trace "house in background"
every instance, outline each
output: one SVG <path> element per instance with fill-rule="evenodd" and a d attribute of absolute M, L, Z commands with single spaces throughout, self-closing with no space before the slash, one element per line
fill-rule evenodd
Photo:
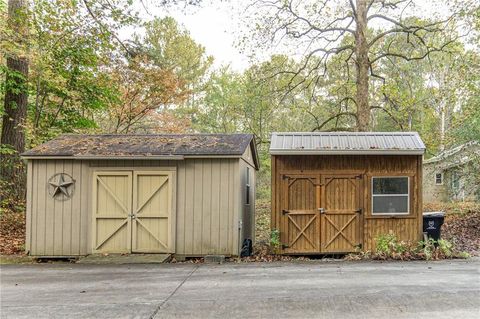
<path fill-rule="evenodd" d="M 472 141 L 456 147 L 442 152 L 438 155 L 423 162 L 423 194 L 424 202 L 470 201 L 480 200 L 480 187 L 479 183 L 480 171 L 480 143 L 477 141 Z"/>

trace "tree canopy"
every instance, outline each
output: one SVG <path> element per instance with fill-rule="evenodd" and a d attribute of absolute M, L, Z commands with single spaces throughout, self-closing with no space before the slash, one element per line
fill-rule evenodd
<path fill-rule="evenodd" d="M 40 0 L 32 1 L 9 0 L 9 5 L 0 2 L 1 71 L 0 78 L 0 114 L 3 118 L 1 154 L 17 154 L 22 151 L 22 145 L 11 142 L 19 139 L 28 148 L 64 133 L 229 132 L 249 132 L 254 133 L 261 158 L 260 193 L 268 194 L 269 159 L 268 150 L 270 133 L 274 131 L 340 131 L 344 130 L 419 131 L 427 146 L 427 158 L 443 149 L 473 140 L 480 140 L 480 5 L 475 1 L 451 1 L 447 15 L 424 17 L 412 5 L 415 1 L 392 0 L 320 1 L 252 1 L 245 5 L 245 33 L 239 45 L 255 57 L 245 70 L 234 70 L 228 65 L 214 65 L 214 59 L 185 27 L 169 16 L 142 18 L 139 12 L 151 6 L 209 6 L 209 1 L 165 1 L 157 2 L 121 0 L 98 1 Z M 17 69 L 9 61 L 21 61 L 29 68 Z M 11 183 L 9 177 L 2 173 L 2 183 Z"/>

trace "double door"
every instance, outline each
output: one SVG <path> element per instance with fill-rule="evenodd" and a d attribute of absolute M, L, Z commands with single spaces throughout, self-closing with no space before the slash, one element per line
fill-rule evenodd
<path fill-rule="evenodd" d="M 132 252 L 157 253 L 172 253 L 174 249 L 173 206 L 173 171 L 98 171 L 93 174 L 93 226 L 92 230 L 93 240 L 93 252 L 100 253 L 128 253 Z"/>
<path fill-rule="evenodd" d="M 346 253 L 355 251 L 362 244 L 360 231 L 362 218 L 362 202 L 361 191 L 363 183 L 362 175 L 354 174 L 339 174 L 335 175 L 319 174 L 283 174 L 281 178 L 281 224 L 280 229 L 283 253 Z"/>

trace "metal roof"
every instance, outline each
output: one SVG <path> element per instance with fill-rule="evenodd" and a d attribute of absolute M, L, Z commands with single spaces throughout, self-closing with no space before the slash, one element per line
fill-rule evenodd
<path fill-rule="evenodd" d="M 462 164 L 470 161 L 474 159 L 474 156 L 480 156 L 480 141 L 471 141 L 451 149 L 446 150 L 442 152 L 436 156 L 424 161 L 423 160 L 423 164 L 428 164 L 438 162 L 446 159 L 457 154 L 462 151 L 468 151 L 469 154 L 466 154 L 465 157 L 460 160 L 457 164 Z"/>
<path fill-rule="evenodd" d="M 258 166 L 258 161 L 252 134 L 159 134 L 137 135 L 117 135 L 113 134 L 99 135 L 85 135 L 65 134 L 21 154 L 24 158 L 53 157 L 86 159 L 90 158 L 165 158 L 174 158 L 210 156 L 227 157 L 233 156 L 238 157 L 242 156 L 248 146 L 252 146 L 254 160 Z"/>
<path fill-rule="evenodd" d="M 395 155 L 401 154 L 410 155 L 419 155 L 423 154 L 425 150 L 425 146 L 417 132 L 278 132 L 272 133 L 270 151 L 271 155 L 309 155 L 326 154 L 330 155 L 341 154 L 372 154 Z"/>

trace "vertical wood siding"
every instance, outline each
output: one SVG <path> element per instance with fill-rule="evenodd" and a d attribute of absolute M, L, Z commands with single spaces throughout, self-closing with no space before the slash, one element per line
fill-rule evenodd
<path fill-rule="evenodd" d="M 177 173 L 176 206 L 176 237 L 175 254 L 194 256 L 210 254 L 219 254 L 234 255 L 238 254 L 239 240 L 238 222 L 241 211 L 240 159 L 188 159 L 180 161 L 142 160 L 55 160 L 29 160 L 27 195 L 27 238 L 26 249 L 32 256 L 70 256 L 85 255 L 92 252 L 92 180 L 94 171 L 109 170 L 138 170 L 145 169 L 152 170 L 165 168 L 176 169 Z M 48 178 L 57 173 L 67 173 L 76 180 L 74 193 L 70 200 L 63 201 L 54 200 L 48 193 Z"/>
<path fill-rule="evenodd" d="M 84 161 L 60 160 L 35 160 L 29 162 L 28 167 L 31 180 L 27 187 L 27 218 L 30 222 L 27 228 L 26 250 L 33 256 L 69 256 L 84 255 L 91 251 L 89 234 L 90 216 L 90 184 L 88 163 Z M 48 192 L 48 178 L 57 173 L 67 173 L 76 180 L 74 192 L 71 198 L 65 201 L 54 200 Z"/>
<path fill-rule="evenodd" d="M 253 166 L 253 162 L 246 160 L 241 159 L 240 164 L 239 170 L 240 178 L 240 182 L 241 186 L 239 190 L 240 206 L 240 219 L 242 222 L 242 227 L 240 239 L 240 245 L 242 245 L 244 240 L 248 238 L 254 241 L 255 237 L 255 208 L 256 186 L 256 180 L 255 167 Z M 246 204 L 246 185 L 247 179 L 246 175 L 247 167 L 249 168 L 250 178 L 250 204 Z"/>
<path fill-rule="evenodd" d="M 344 155 L 312 156 L 272 156 L 272 229 L 279 229 L 281 233 L 286 231 L 285 224 L 280 211 L 282 207 L 281 203 L 283 194 L 281 174 L 285 173 L 292 174 L 311 174 L 330 175 L 352 173 L 357 173 L 363 175 L 362 192 L 364 212 L 361 214 L 359 231 L 362 239 L 364 250 L 375 250 L 375 237 L 381 234 L 395 233 L 402 240 L 416 241 L 422 239 L 422 156 L 374 155 Z M 394 175 L 401 175 L 410 176 L 411 187 L 410 192 L 410 216 L 371 216 L 371 201 L 370 178 L 376 175 L 383 176 Z"/>

